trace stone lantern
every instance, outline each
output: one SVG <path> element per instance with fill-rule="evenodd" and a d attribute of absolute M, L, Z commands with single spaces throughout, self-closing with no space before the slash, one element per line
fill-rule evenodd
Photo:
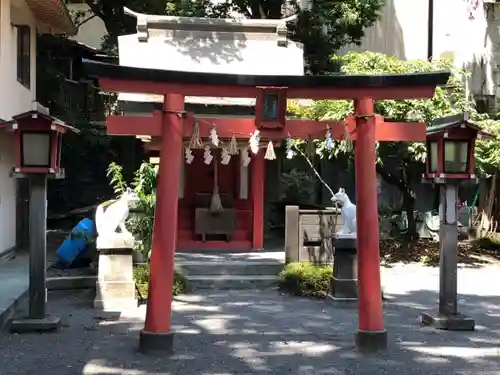
<path fill-rule="evenodd" d="M 439 214 L 440 218 L 440 274 L 439 308 L 437 313 L 423 313 L 422 322 L 439 329 L 452 330 L 474 330 L 475 326 L 474 320 L 459 313 L 457 306 L 457 298 L 458 228 L 458 188 L 461 181 L 475 179 L 475 140 L 493 138 L 491 134 L 481 131 L 479 127 L 470 121 L 467 113 L 465 113 L 436 119 L 427 129 L 427 154 L 426 171 L 424 175 L 424 182 L 434 183 L 440 190 Z"/>
<path fill-rule="evenodd" d="M 492 136 L 482 131 L 478 126 L 469 121 L 469 114 L 460 114 L 437 119 L 427 130 L 427 153 L 426 172 L 424 175 L 425 180 L 439 184 L 456 181 L 457 182 L 470 179 L 475 179 L 475 166 L 474 151 L 476 139 L 489 138 Z"/>
<path fill-rule="evenodd" d="M 15 178 L 27 178 L 30 184 L 29 211 L 29 317 L 16 320 L 11 323 L 11 330 L 15 332 L 48 331 L 57 329 L 59 325 L 59 317 L 46 315 L 46 232 L 47 210 L 47 179 L 57 179 L 64 178 L 64 169 L 60 166 L 61 156 L 62 136 L 69 131 L 78 133 L 78 130 L 51 116 L 48 109 L 33 101 L 31 111 L 14 116 L 12 120 L 5 124 L 14 134 L 16 154 L 11 176 Z"/>
<path fill-rule="evenodd" d="M 65 124 L 61 121 L 50 116 L 48 110 L 35 103 L 36 107 L 32 110 L 21 114 L 14 117 L 10 124 L 11 129 L 15 137 L 15 148 L 16 152 L 13 172 L 14 176 L 23 177 L 30 175 L 46 175 L 51 178 L 64 178 L 64 169 L 60 166 L 61 156 L 62 139 L 63 135 L 69 131 L 74 132 L 78 132 L 78 130 Z"/>

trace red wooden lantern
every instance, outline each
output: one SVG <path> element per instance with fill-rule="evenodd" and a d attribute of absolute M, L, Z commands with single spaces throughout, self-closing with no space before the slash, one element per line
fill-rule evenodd
<path fill-rule="evenodd" d="M 256 111 L 255 115 L 256 127 L 260 129 L 280 129 L 285 126 L 286 116 L 286 106 L 287 102 L 286 89 L 284 88 L 268 87 L 262 87 L 259 91 L 256 100 Z"/>
<path fill-rule="evenodd" d="M 425 179 L 435 183 L 445 183 L 453 181 L 468 179 L 475 179 L 475 161 L 474 157 L 475 143 L 476 139 L 494 138 L 492 135 L 483 131 L 476 125 L 469 121 L 469 116 L 467 113 L 439 118 L 432 122 L 431 126 L 427 128 L 427 157 Z"/>
<path fill-rule="evenodd" d="M 16 116 L 8 123 L 15 136 L 15 165 L 13 169 L 14 174 L 43 174 L 64 177 L 64 169 L 60 166 L 61 157 L 62 136 L 69 131 L 78 133 L 78 130 L 49 115 L 47 111 L 42 112 L 37 109 L 20 114 Z"/>

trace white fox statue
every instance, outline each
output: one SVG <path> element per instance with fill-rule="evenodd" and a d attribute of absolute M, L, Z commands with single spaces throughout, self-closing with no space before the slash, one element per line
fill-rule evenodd
<path fill-rule="evenodd" d="M 357 232 L 356 223 L 356 206 L 350 200 L 346 193 L 344 188 L 340 188 L 338 192 L 331 198 L 332 202 L 340 202 L 342 206 L 341 211 L 341 215 L 344 220 L 344 222 L 342 226 L 336 234 L 342 236 L 356 237 Z"/>
<path fill-rule="evenodd" d="M 120 197 L 120 198 L 110 204 L 107 202 L 98 205 L 95 216 L 95 221 L 98 237 L 103 238 L 107 238 L 115 236 L 120 233 L 128 237 L 132 237 L 132 234 L 126 229 L 125 222 L 129 215 L 129 203 L 138 200 L 138 196 L 129 187 L 127 189 Z M 116 232 L 119 227 L 120 232 Z"/>

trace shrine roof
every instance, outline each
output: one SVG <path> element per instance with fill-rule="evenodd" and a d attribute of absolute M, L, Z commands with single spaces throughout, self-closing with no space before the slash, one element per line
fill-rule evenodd
<path fill-rule="evenodd" d="M 240 17 L 234 18 L 217 18 L 195 17 L 186 17 L 146 14 L 133 11 L 124 6 L 124 14 L 137 18 L 138 32 L 146 32 L 147 29 L 162 29 L 208 31 L 209 30 L 226 31 L 230 32 L 237 31 L 262 32 L 275 32 L 280 28 L 286 28 L 287 22 L 293 21 L 297 16 L 293 16 L 281 19 L 248 19 Z"/>
<path fill-rule="evenodd" d="M 165 70 L 133 67 L 83 59 L 83 64 L 89 76 L 132 81 L 144 81 L 172 83 L 190 85 L 213 85 L 259 87 L 273 87 L 304 88 L 308 89 L 323 88 L 396 88 L 418 86 L 433 86 L 446 84 L 451 72 L 445 71 L 381 75 L 348 75 L 338 74 L 321 76 L 275 75 L 249 75 L 214 73 Z"/>
<path fill-rule="evenodd" d="M 432 135 L 440 133 L 453 128 L 465 126 L 468 128 L 475 130 L 480 134 L 482 138 L 496 138 L 493 134 L 483 131 L 480 126 L 471 121 L 469 113 L 465 112 L 457 114 L 438 118 L 430 122 L 430 126 L 428 126 L 426 131 L 426 135 Z"/>

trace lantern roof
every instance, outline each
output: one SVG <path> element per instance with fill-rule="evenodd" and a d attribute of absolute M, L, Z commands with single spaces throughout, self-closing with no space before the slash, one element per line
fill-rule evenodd
<path fill-rule="evenodd" d="M 56 126 L 58 131 L 64 133 L 69 131 L 75 133 L 80 133 L 80 130 L 67 124 L 63 121 L 55 117 L 51 116 L 48 108 L 35 101 L 32 104 L 32 109 L 28 111 L 13 116 L 12 120 L 0 122 L 0 129 L 5 128 L 8 130 L 15 130 L 14 125 L 20 120 L 37 117 L 37 118 L 41 118 L 51 122 L 51 124 Z"/>
<path fill-rule="evenodd" d="M 426 132 L 426 136 L 433 135 L 440 133 L 443 133 L 448 130 L 459 127 L 464 128 L 468 128 L 476 131 L 478 135 L 478 138 L 487 139 L 492 139 L 496 137 L 492 134 L 482 130 L 481 127 L 470 120 L 470 114 L 466 112 L 457 114 L 438 118 L 431 121 L 428 126 Z"/>

